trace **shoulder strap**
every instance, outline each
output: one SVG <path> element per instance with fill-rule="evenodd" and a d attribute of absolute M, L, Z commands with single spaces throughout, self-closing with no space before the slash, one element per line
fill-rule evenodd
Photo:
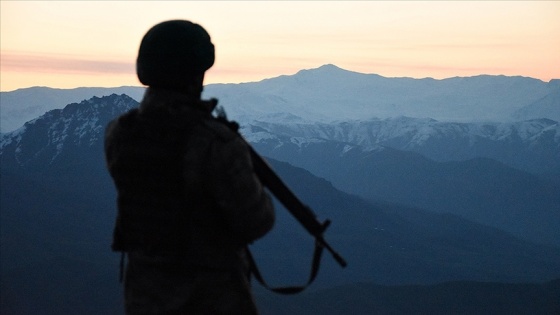
<path fill-rule="evenodd" d="M 301 286 L 293 286 L 272 288 L 266 282 L 262 276 L 249 249 L 246 250 L 250 271 L 261 284 L 267 289 L 276 293 L 285 294 L 295 294 L 303 291 L 314 281 L 318 273 L 320 264 L 321 256 L 324 248 L 331 252 L 336 260 L 341 266 L 345 267 L 346 263 L 344 259 L 329 246 L 323 239 L 322 234 L 330 223 L 328 220 L 323 223 L 318 222 L 312 211 L 306 206 L 290 191 L 276 174 L 270 168 L 264 159 L 258 155 L 250 145 L 248 145 L 256 173 L 263 183 L 279 200 L 296 219 L 306 228 L 309 233 L 315 237 L 315 245 L 310 274 L 309 278 L 306 284 Z M 216 120 L 226 125 L 233 131 L 238 132 L 239 128 L 239 124 L 234 121 L 229 121 L 226 116 L 223 108 L 217 106 L 216 110 L 217 114 Z"/>
<path fill-rule="evenodd" d="M 283 294 L 296 294 L 301 292 L 307 288 L 315 279 L 318 273 L 322 254 L 323 250 L 323 246 L 318 242 L 316 240 L 315 244 L 313 256 L 309 278 L 306 284 L 299 286 L 274 287 L 270 287 L 266 282 L 262 276 L 256 264 L 256 262 L 248 247 L 247 250 L 247 257 L 249 261 L 249 265 L 250 271 L 255 278 L 260 282 L 262 286 L 271 291 L 276 293 Z"/>

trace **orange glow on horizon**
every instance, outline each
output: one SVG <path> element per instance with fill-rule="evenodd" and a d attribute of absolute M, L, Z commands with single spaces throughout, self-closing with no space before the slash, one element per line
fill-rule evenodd
<path fill-rule="evenodd" d="M 414 2 L 340 1 L 282 2 L 220 1 L 201 2 L 151 1 L 86 2 L 54 1 L 0 1 L 0 71 L 0 91 L 7 91 L 33 86 L 68 88 L 83 86 L 107 86 L 140 85 L 136 77 L 134 65 L 138 46 L 142 36 L 155 23 L 168 19 L 183 18 L 202 24 L 209 32 L 217 48 L 217 60 L 206 76 L 206 84 L 252 82 L 331 64 L 352 71 L 377 74 L 387 77 L 402 77 L 443 79 L 458 76 L 473 76 L 483 74 L 533 77 L 545 81 L 560 78 L 560 2 L 518 1 L 512 2 Z M 180 16 L 186 11 L 190 16 Z"/>

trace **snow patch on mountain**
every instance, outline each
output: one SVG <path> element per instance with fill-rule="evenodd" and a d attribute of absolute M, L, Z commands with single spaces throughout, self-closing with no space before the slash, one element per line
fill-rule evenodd
<path fill-rule="evenodd" d="M 246 128 L 244 135 L 249 139 L 253 139 L 252 130 L 256 130 L 260 133 L 266 132 L 289 137 L 297 137 L 307 139 L 321 139 L 351 143 L 369 148 L 374 148 L 392 141 L 398 142 L 401 149 L 409 149 L 423 145 L 431 139 L 458 138 L 468 139 L 471 144 L 480 139 L 485 139 L 497 141 L 501 141 L 514 138 L 523 142 L 529 142 L 541 136 L 543 132 L 554 132 L 558 138 L 559 128 L 558 122 L 544 119 L 510 123 L 456 123 L 442 122 L 432 119 L 418 119 L 406 117 L 398 117 L 390 119 L 375 119 L 367 121 L 347 121 L 330 124 L 324 123 L 275 123 L 260 121 L 252 121 L 253 128 Z"/>
<path fill-rule="evenodd" d="M 341 156 L 353 149 L 356 146 L 346 145 L 345 145 L 341 153 Z"/>
<path fill-rule="evenodd" d="M 264 130 L 252 131 L 251 130 L 247 128 L 241 127 L 240 132 L 248 142 L 255 143 L 256 143 L 273 139 L 275 139 L 275 136 L 271 134 L 271 133 Z"/>
<path fill-rule="evenodd" d="M 432 119 L 422 119 L 407 117 L 384 119 L 374 119 L 366 121 L 341 121 L 334 123 L 276 123 L 261 121 L 253 121 L 250 126 L 242 129 L 242 133 L 251 143 L 263 145 L 274 145 L 276 149 L 289 143 L 302 147 L 314 143 L 331 141 L 351 146 L 362 152 L 377 151 L 387 147 L 399 150 L 416 152 L 436 161 L 462 161 L 479 157 L 491 158 L 516 168 L 536 173 L 555 172 L 560 171 L 560 126 L 558 122 L 547 119 L 540 119 L 520 122 L 498 123 L 462 123 L 442 122 Z M 349 152 L 349 147 L 341 147 L 340 155 Z"/>
<path fill-rule="evenodd" d="M 26 126 L 23 126 L 9 133 L 4 134 L 0 134 L 0 150 L 9 145 L 13 142 L 17 142 L 21 141 L 22 137 L 22 136 L 25 132 L 27 128 Z M 32 123 L 32 121 L 29 122 Z"/>

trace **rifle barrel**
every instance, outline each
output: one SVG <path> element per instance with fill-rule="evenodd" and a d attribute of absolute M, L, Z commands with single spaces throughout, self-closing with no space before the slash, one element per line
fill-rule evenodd
<path fill-rule="evenodd" d="M 305 228 L 309 233 L 316 237 L 320 237 L 325 230 L 325 226 L 319 222 L 311 209 L 300 201 L 297 197 L 283 182 L 271 168 L 265 160 L 250 146 L 250 151 L 255 170 L 262 182 L 279 200 L 287 209 Z"/>
<path fill-rule="evenodd" d="M 328 219 L 324 223 L 320 223 L 311 209 L 300 201 L 294 193 L 288 188 L 267 163 L 254 149 L 248 142 L 246 142 L 249 149 L 254 168 L 264 186 L 270 190 L 286 208 L 304 227 L 310 234 L 314 236 L 318 245 L 326 249 L 331 253 L 333 257 L 342 267 L 346 267 L 347 263 L 323 238 L 323 234 L 330 223 Z M 218 102 L 217 99 L 212 99 L 213 105 L 217 113 L 216 119 L 224 124 L 234 131 L 238 133 L 239 124 L 233 121 L 228 120 L 222 107 L 216 107 Z"/>

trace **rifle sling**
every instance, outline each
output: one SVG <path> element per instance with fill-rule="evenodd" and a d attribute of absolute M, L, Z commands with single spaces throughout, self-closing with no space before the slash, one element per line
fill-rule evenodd
<path fill-rule="evenodd" d="M 259 282 L 267 289 L 274 292 L 282 294 L 295 294 L 303 291 L 314 281 L 318 273 L 321 259 L 322 252 L 325 247 L 330 251 L 341 266 L 345 267 L 346 263 L 343 258 L 339 255 L 322 239 L 322 235 L 329 223 L 328 221 L 322 224 L 317 221 L 315 214 L 296 197 L 269 166 L 263 158 L 247 143 L 250 153 L 257 175 L 263 183 L 279 200 L 286 208 L 303 226 L 309 233 L 315 237 L 315 245 L 310 274 L 308 281 L 305 285 L 299 286 L 279 287 L 273 288 L 268 285 L 262 276 L 248 247 L 246 251 L 249 264 L 250 271 Z M 218 101 L 214 98 L 212 101 L 217 113 L 216 120 L 224 124 L 237 133 L 239 133 L 239 124 L 234 121 L 229 121 L 226 116 L 222 107 L 215 107 Z"/>
<path fill-rule="evenodd" d="M 262 286 L 271 291 L 276 293 L 283 294 L 296 294 L 301 292 L 307 288 L 315 279 L 318 273 L 322 254 L 324 247 L 317 241 L 315 241 L 314 251 L 310 273 L 309 279 L 305 285 L 299 286 L 273 287 L 269 286 L 264 279 L 258 268 L 255 260 L 248 247 L 247 250 L 247 259 L 248 257 L 250 271 L 256 279 L 260 282 Z"/>

